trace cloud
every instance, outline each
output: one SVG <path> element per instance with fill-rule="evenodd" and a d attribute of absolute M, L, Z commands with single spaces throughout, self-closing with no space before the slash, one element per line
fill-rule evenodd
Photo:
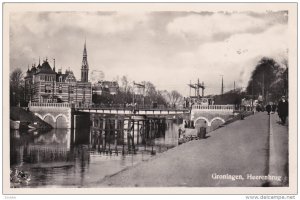
<path fill-rule="evenodd" d="M 203 41 L 207 41 L 212 40 L 218 38 L 222 39 L 230 36 L 234 34 L 247 33 L 256 33 L 264 31 L 269 26 L 274 22 L 265 19 L 251 16 L 245 13 L 236 13 L 228 14 L 220 13 L 216 13 L 211 15 L 199 15 L 195 14 L 174 19 L 167 27 L 167 31 L 171 34 L 177 35 L 177 36 L 188 39 L 188 38 L 195 39 Z"/>
<path fill-rule="evenodd" d="M 128 13 L 124 12 L 114 13 L 105 14 L 97 12 L 45 12 L 39 13 L 27 12 L 25 13 L 15 13 L 11 15 L 11 29 L 16 31 L 24 29 L 38 36 L 46 36 L 44 35 L 53 36 L 58 32 L 62 30 L 66 30 L 71 28 L 78 29 L 94 34 L 113 34 L 122 32 L 131 31 L 138 25 L 142 22 L 146 20 L 146 15 L 142 13 Z"/>
<path fill-rule="evenodd" d="M 263 56 L 269 56 L 277 59 L 281 57 L 288 47 L 287 40 L 287 22 L 281 13 L 262 14 L 252 13 L 233 13 L 229 14 L 219 13 L 203 14 L 187 12 L 133 13 L 111 12 L 25 12 L 20 13 L 13 13 L 10 17 L 10 68 L 21 67 L 25 71 L 29 63 L 38 62 L 39 55 L 42 59 L 46 57 L 52 62 L 52 58 L 56 58 L 56 67 L 66 69 L 70 67 L 74 72 L 75 76 L 80 80 L 80 71 L 85 35 L 87 40 L 87 47 L 90 70 L 102 70 L 107 80 L 127 74 L 129 79 L 137 81 L 147 80 L 153 82 L 159 89 L 178 90 L 184 95 L 188 95 L 189 91 L 187 83 L 198 80 L 204 81 L 207 86 L 206 93 L 220 93 L 220 74 L 224 75 L 225 85 L 228 89 L 235 79 L 237 86 L 245 87 L 251 72 L 259 59 Z"/>
<path fill-rule="evenodd" d="M 211 42 L 200 45 L 197 51 L 180 53 L 178 56 L 180 59 L 179 63 L 183 63 L 188 66 L 197 66 L 196 74 L 198 70 L 199 75 L 205 79 L 208 85 L 214 85 L 214 83 L 207 77 L 224 75 L 224 79 L 230 80 L 232 83 L 235 79 L 239 86 L 246 87 L 252 71 L 259 60 L 263 57 L 271 57 L 278 61 L 284 57 L 287 57 L 286 53 L 288 48 L 288 44 L 287 39 L 288 35 L 287 30 L 287 25 L 278 25 L 272 27 L 266 31 L 258 34 L 247 33 L 237 34 L 233 35 L 224 41 Z"/>

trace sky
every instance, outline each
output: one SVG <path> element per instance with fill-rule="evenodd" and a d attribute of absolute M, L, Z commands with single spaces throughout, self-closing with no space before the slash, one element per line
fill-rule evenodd
<path fill-rule="evenodd" d="M 40 56 L 41 61 L 47 59 L 52 67 L 54 58 L 56 63 L 56 69 L 62 68 L 62 70 L 71 69 L 79 81 L 84 43 L 86 39 L 90 75 L 94 70 L 103 71 L 105 80 L 118 80 L 125 75 L 132 82 L 150 81 L 160 90 L 176 90 L 185 96 L 189 95 L 188 83 L 195 83 L 198 79 L 206 85 L 205 94 L 221 94 L 221 79 L 223 75 L 225 92 L 233 89 L 234 81 L 236 86 L 245 88 L 257 62 L 263 57 L 272 57 L 279 63 L 288 57 L 288 15 L 287 11 L 245 12 L 190 12 L 180 11 L 140 12 L 136 13 L 111 11 L 113 12 L 15 12 L 10 14 L 10 71 L 20 67 L 24 72 L 34 63 L 38 64 Z"/>

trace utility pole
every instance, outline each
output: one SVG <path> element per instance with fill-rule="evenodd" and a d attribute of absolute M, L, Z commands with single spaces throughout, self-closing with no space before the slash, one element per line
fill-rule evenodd
<path fill-rule="evenodd" d="M 254 89 L 253 84 L 254 86 L 254 80 L 252 78 L 252 109 L 253 109 L 254 95 Z"/>
<path fill-rule="evenodd" d="M 189 96 L 190 98 L 191 94 L 191 88 L 190 86 Z M 191 79 L 190 81 L 190 85 L 191 85 Z"/>
<path fill-rule="evenodd" d="M 135 88 L 135 82 L 133 80 L 133 102 L 132 100 L 134 106 L 134 100 L 135 96 L 134 98 L 135 90 L 134 92 Z"/>
<path fill-rule="evenodd" d="M 54 96 L 55 84 L 54 77 L 52 77 L 53 79 L 53 84 L 52 82 L 53 86 L 52 91 L 53 89 L 52 94 L 52 103 L 54 103 Z"/>
<path fill-rule="evenodd" d="M 144 100 L 145 96 L 144 98 L 145 88 L 145 82 L 144 84 L 138 83 L 133 82 L 134 87 L 137 86 L 135 87 L 139 89 L 139 93 L 140 92 L 140 88 L 143 88 L 143 107 L 144 105 Z M 134 102 L 134 91 L 133 93 L 133 104 Z"/>
<path fill-rule="evenodd" d="M 202 97 L 204 97 L 204 88 L 205 90 L 204 82 L 202 82 Z"/>
<path fill-rule="evenodd" d="M 221 93 L 222 97 L 223 96 L 224 90 L 223 79 L 223 75 L 221 75 L 222 77 L 221 91 Z"/>
<path fill-rule="evenodd" d="M 200 94 L 199 93 L 199 87 L 200 89 L 199 85 L 200 85 L 199 79 L 198 77 L 197 88 L 197 98 L 198 98 Z"/>
<path fill-rule="evenodd" d="M 234 93 L 235 91 L 235 80 L 234 82 Z"/>
<path fill-rule="evenodd" d="M 262 92 L 263 102 L 265 102 L 265 95 L 264 91 L 265 93 L 264 79 L 264 73 L 263 71 L 263 75 L 262 80 L 263 78 L 262 85 Z"/>

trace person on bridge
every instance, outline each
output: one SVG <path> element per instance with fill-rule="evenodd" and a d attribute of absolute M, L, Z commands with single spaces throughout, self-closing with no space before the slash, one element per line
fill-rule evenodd
<path fill-rule="evenodd" d="M 182 133 L 182 131 L 181 127 L 179 127 L 178 132 L 178 138 L 180 138 Z"/>
<path fill-rule="evenodd" d="M 267 106 L 266 105 L 266 110 L 268 113 L 269 116 L 271 111 L 271 106 L 269 102 Z"/>
<path fill-rule="evenodd" d="M 272 112 L 270 113 L 275 113 L 276 112 L 276 108 L 277 108 L 275 101 L 272 106 Z"/>
<path fill-rule="evenodd" d="M 282 97 L 278 104 L 277 111 L 282 123 L 282 125 L 284 125 L 286 121 L 286 117 L 288 116 L 288 102 L 285 98 L 285 96 L 282 96 Z"/>

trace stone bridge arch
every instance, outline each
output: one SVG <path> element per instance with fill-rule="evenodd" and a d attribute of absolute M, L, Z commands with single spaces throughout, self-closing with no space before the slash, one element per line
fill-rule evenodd
<path fill-rule="evenodd" d="M 48 113 L 44 115 L 43 119 L 45 122 L 49 124 L 54 128 L 56 127 L 56 119 L 52 114 Z"/>
<path fill-rule="evenodd" d="M 56 124 L 55 128 L 67 128 L 68 126 L 68 119 L 64 114 L 60 114 L 56 116 L 55 120 L 55 124 Z"/>
<path fill-rule="evenodd" d="M 219 117 L 213 117 L 215 118 L 211 119 L 210 124 L 211 125 L 213 121 L 218 120 L 223 121 L 221 122 L 225 123 L 225 120 L 223 118 Z"/>
<path fill-rule="evenodd" d="M 194 120 L 194 123 L 195 125 L 198 120 L 202 120 L 206 121 L 207 125 L 210 126 L 211 126 L 211 125 L 210 121 L 205 117 L 202 116 L 198 117 L 198 118 Z"/>
<path fill-rule="evenodd" d="M 34 113 L 34 115 L 38 117 L 42 120 L 44 120 L 44 117 L 38 113 Z"/>

